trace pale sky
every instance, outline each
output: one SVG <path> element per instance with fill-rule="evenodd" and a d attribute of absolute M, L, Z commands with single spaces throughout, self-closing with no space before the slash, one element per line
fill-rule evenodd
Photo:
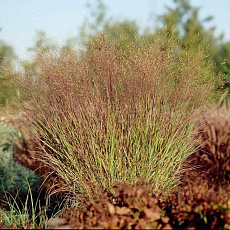
<path fill-rule="evenodd" d="M 2 39 L 13 47 L 17 55 L 21 58 L 26 58 L 28 53 L 27 48 L 33 45 L 36 31 L 41 30 L 45 31 L 51 37 L 60 42 L 62 42 L 71 37 L 76 36 L 79 27 L 89 13 L 89 11 L 86 7 L 87 2 L 95 3 L 95 0 L 12 0 L 0 0 L 1 13 L 0 16 L 0 27 L 2 30 L 0 33 L 0 39 Z M 127 19 L 136 20 L 140 27 L 149 26 L 153 25 L 153 21 L 150 21 L 149 14 L 163 14 L 165 5 L 172 5 L 173 1 L 171 0 L 105 0 L 103 1 L 108 8 L 108 15 L 118 19 Z M 214 20 L 208 25 L 212 26 L 216 26 L 218 33 L 223 32 L 225 35 L 225 40 L 230 41 L 230 31 L 229 27 L 230 23 L 230 0 L 191 0 L 192 6 L 201 6 L 201 18 L 209 16 L 214 16 Z"/>

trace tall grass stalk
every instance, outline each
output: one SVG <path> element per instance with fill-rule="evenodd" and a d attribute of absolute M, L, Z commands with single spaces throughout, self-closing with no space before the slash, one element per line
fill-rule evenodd
<path fill-rule="evenodd" d="M 43 228 L 47 228 L 48 216 L 46 215 L 47 209 L 47 207 L 41 207 L 39 198 L 39 194 L 35 202 L 30 186 L 28 182 L 28 193 L 27 193 L 25 201 L 21 201 L 19 196 L 18 198 L 19 193 L 15 195 L 11 194 L 10 192 L 4 191 L 4 194 L 5 200 L 1 200 L 2 204 L 3 202 L 7 208 L 7 210 L 1 208 L 0 210 L 1 220 L 1 224 L 6 226 L 7 227 L 12 226 L 15 228 L 32 229 Z"/>

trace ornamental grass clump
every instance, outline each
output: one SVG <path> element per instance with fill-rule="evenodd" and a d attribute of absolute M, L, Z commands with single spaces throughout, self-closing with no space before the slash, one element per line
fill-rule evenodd
<path fill-rule="evenodd" d="M 28 116 L 32 119 L 39 136 L 38 141 L 40 145 L 37 154 L 41 153 L 42 159 L 57 175 L 60 189 L 75 195 L 80 193 L 89 196 L 97 191 L 97 187 L 109 190 L 112 184 L 116 181 L 135 182 L 140 179 L 149 182 L 156 193 L 167 192 L 178 183 L 183 163 L 195 150 L 195 143 L 193 143 L 193 124 L 192 120 L 196 109 L 203 105 L 209 99 L 215 84 L 215 80 L 209 67 L 205 66 L 205 57 L 201 50 L 197 50 L 196 54 L 178 53 L 172 40 L 163 43 L 157 39 L 154 43 L 139 41 L 139 48 L 135 44 L 130 44 L 128 55 L 124 52 L 116 48 L 116 41 L 108 43 L 105 36 L 101 36 L 88 44 L 86 50 L 77 55 L 74 51 L 61 49 L 60 53 L 52 51 L 48 53 L 40 52 L 35 73 L 32 77 L 22 79 L 29 101 L 29 109 Z"/>
<path fill-rule="evenodd" d="M 212 178 L 218 183 L 227 182 L 229 185 L 230 175 L 230 111 L 226 100 L 221 106 L 217 106 L 209 108 L 205 110 L 201 113 L 196 125 L 198 128 L 198 133 L 197 137 L 199 141 L 200 148 L 198 152 L 194 155 L 193 160 L 195 160 L 196 164 L 200 166 L 202 170 Z"/>

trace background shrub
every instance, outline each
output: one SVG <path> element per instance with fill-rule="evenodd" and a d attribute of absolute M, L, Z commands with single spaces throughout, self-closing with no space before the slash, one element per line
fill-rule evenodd
<path fill-rule="evenodd" d="M 198 132 L 198 136 L 200 148 L 199 150 L 191 159 L 195 160 L 194 163 L 214 179 L 215 179 L 215 183 L 221 183 L 224 181 L 229 181 L 230 179 L 230 124 L 230 113 L 229 109 L 227 105 L 227 101 L 225 101 L 222 106 L 215 106 L 202 111 L 199 118 L 197 122 Z"/>

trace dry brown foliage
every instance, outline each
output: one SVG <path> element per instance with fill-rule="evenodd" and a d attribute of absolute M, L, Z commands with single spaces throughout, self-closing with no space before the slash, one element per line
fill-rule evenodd
<path fill-rule="evenodd" d="M 64 218 L 67 225 L 77 229 L 97 228 L 106 229 L 146 229 L 150 228 L 159 229 L 174 229 L 183 228 L 206 229 L 229 228 L 230 224 L 230 187 L 226 188 L 222 188 L 217 185 L 208 183 L 208 180 L 204 173 L 202 176 L 199 172 L 195 171 L 191 172 L 184 175 L 183 181 L 177 191 L 172 191 L 164 201 L 153 195 L 146 183 L 139 183 L 131 185 L 122 183 L 114 185 L 112 194 L 101 190 L 100 196 L 95 198 L 90 201 L 85 199 L 81 202 L 81 207 L 65 210 L 62 216 Z"/>
<path fill-rule="evenodd" d="M 148 228 L 152 229 L 161 228 L 170 228 L 169 222 L 169 218 L 164 216 L 163 210 L 159 206 L 159 200 L 154 196 L 150 196 L 150 191 L 146 185 L 139 183 L 135 185 L 131 185 L 119 183 L 113 187 L 114 191 L 113 195 L 109 193 L 103 192 L 100 195 L 100 199 L 97 198 L 92 202 L 85 200 L 82 204 L 82 209 L 70 209 L 65 212 L 63 216 L 67 221 L 68 224 L 77 229 L 97 228 L 108 229 L 144 229 Z"/>
<path fill-rule="evenodd" d="M 161 204 L 161 208 L 165 210 L 170 219 L 170 223 L 175 227 L 179 226 L 183 228 L 205 229 L 228 228 L 230 227 L 230 186 L 222 187 L 217 184 L 212 182 L 206 174 L 199 171 L 188 171 L 184 176 L 181 184 L 176 191 L 172 192 L 167 198 L 167 202 Z"/>

